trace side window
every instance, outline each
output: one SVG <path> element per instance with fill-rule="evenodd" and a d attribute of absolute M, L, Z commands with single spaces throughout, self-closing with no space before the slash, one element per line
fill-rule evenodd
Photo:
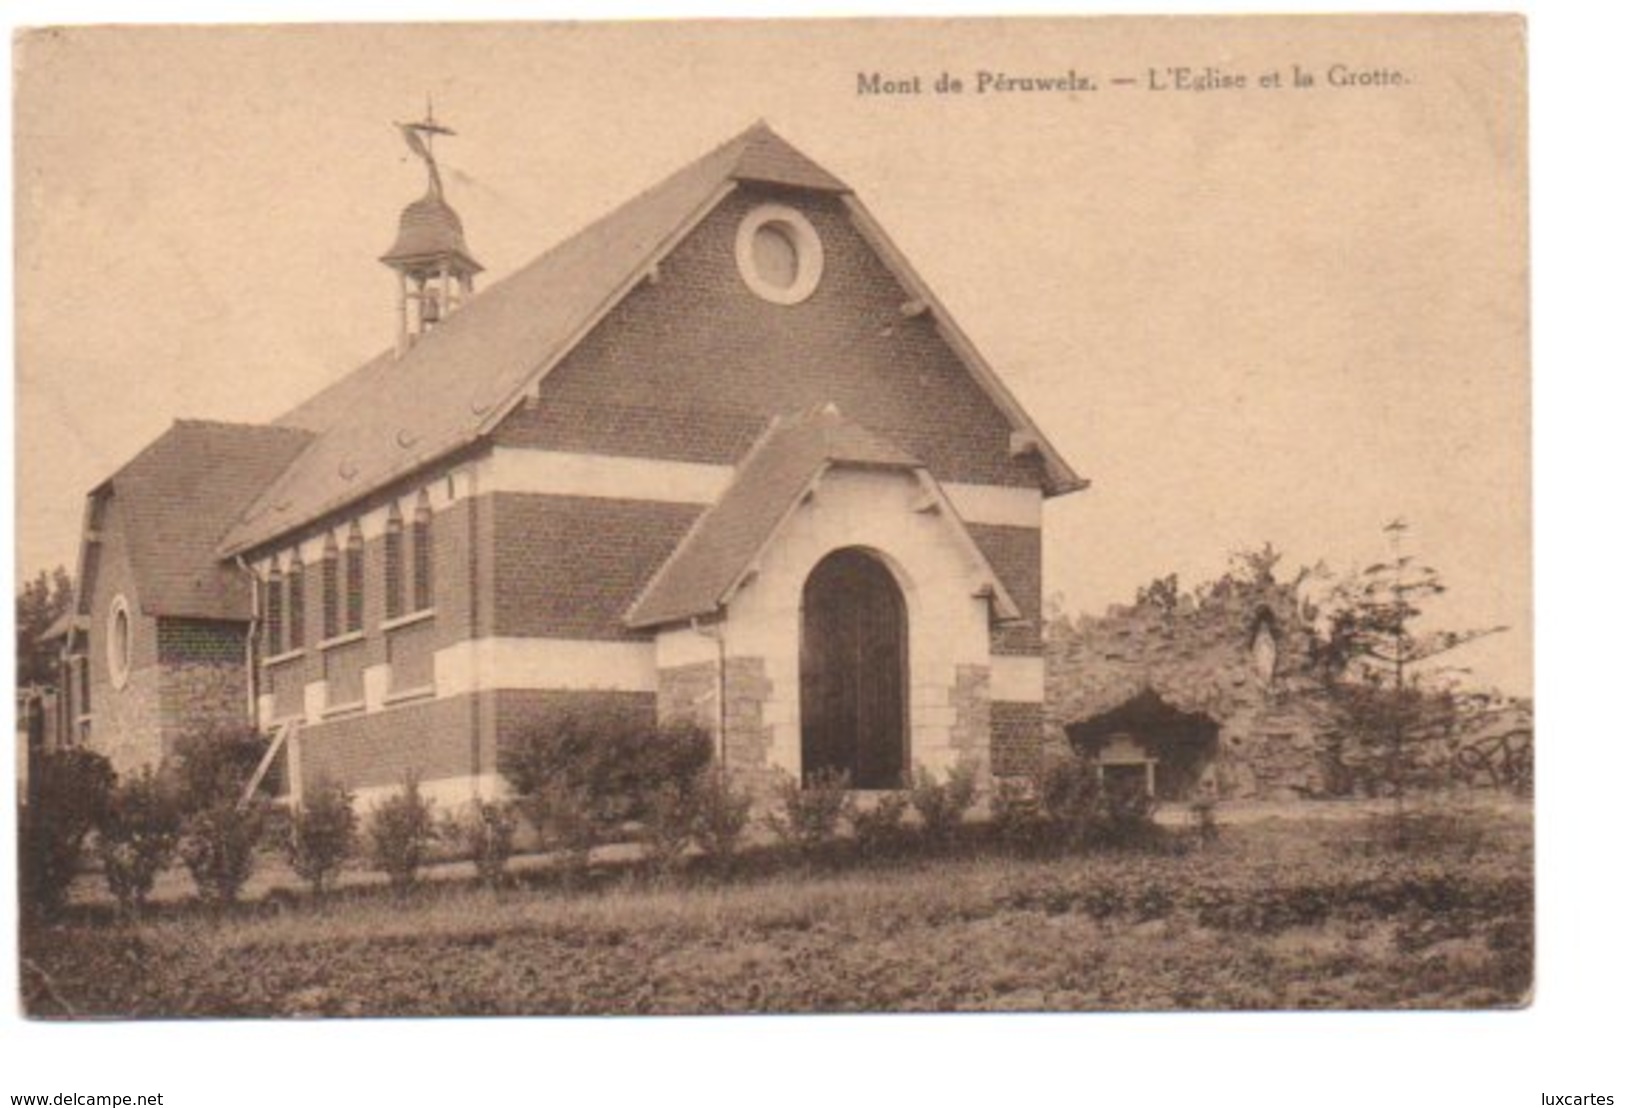
<path fill-rule="evenodd" d="M 321 569 L 322 633 L 323 639 L 332 639 L 341 633 L 340 616 L 339 563 L 339 550 L 333 534 L 329 531 L 325 542 Z"/>
<path fill-rule="evenodd" d="M 419 495 L 412 525 L 412 597 L 414 610 L 423 610 L 433 606 L 433 551 L 432 514 L 426 490 Z"/>
<path fill-rule="evenodd" d="M 394 619 L 405 613 L 404 525 L 398 506 L 391 504 L 384 540 L 385 565 L 384 570 L 385 605 L 385 619 Z"/>
<path fill-rule="evenodd" d="M 265 655 L 273 657 L 284 652 L 286 648 L 284 637 L 284 581 L 278 560 L 273 560 L 265 585 Z"/>
<path fill-rule="evenodd" d="M 287 648 L 291 650 L 304 648 L 305 643 L 305 607 L 304 568 L 299 551 L 296 547 L 292 554 L 285 581 Z"/>
<path fill-rule="evenodd" d="M 365 567 L 364 541 L 359 523 L 352 523 L 348 534 L 344 555 L 345 619 L 344 630 L 351 632 L 360 631 L 363 627 L 364 615 Z"/>

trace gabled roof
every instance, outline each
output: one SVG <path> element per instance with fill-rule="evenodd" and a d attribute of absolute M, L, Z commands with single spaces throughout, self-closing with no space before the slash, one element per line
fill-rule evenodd
<path fill-rule="evenodd" d="M 179 421 L 94 491 L 93 496 L 112 490 L 112 510 L 120 515 L 141 610 L 152 615 L 213 619 L 246 620 L 252 613 L 250 585 L 238 569 L 219 560 L 215 547 L 239 514 L 310 442 L 311 434 L 297 429 L 200 421 Z"/>
<path fill-rule="evenodd" d="M 278 480 L 261 495 L 221 542 L 221 555 L 240 553 L 314 520 L 478 439 L 492 428 L 741 181 L 833 192 L 855 205 L 846 186 L 759 123 L 483 291 L 398 358 L 391 351 L 373 359 L 276 422 L 315 431 L 317 437 Z M 1030 430 L 1046 460 L 1050 491 L 1064 491 L 1082 484 L 1026 416 L 860 207 L 853 207 L 855 217 L 911 291 L 933 307 L 945 332 L 1013 426 Z"/>
<path fill-rule="evenodd" d="M 718 501 L 702 514 L 624 617 L 632 628 L 646 628 L 716 613 L 725 606 L 749 575 L 755 561 L 824 472 L 837 465 L 916 472 L 931 491 L 949 523 L 981 561 L 999 614 L 1011 619 L 1020 613 L 920 461 L 841 414 L 833 404 L 781 420 L 769 427 L 740 464 L 734 479 Z"/>

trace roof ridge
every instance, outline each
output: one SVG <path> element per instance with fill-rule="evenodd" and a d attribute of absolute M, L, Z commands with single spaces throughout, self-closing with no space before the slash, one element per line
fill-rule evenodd
<path fill-rule="evenodd" d="M 309 435 L 310 432 L 298 427 L 251 421 L 228 420 L 191 417 L 177 417 L 172 422 L 172 426 L 193 427 L 211 427 L 268 431 L 283 434 L 289 433 Z"/>

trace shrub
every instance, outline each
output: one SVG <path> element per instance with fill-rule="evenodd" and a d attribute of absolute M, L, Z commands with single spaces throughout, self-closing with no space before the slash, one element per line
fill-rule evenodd
<path fill-rule="evenodd" d="M 118 785 L 113 791 L 97 839 L 98 852 L 107 886 L 125 912 L 143 908 L 159 874 L 171 864 L 179 844 L 182 816 L 172 784 L 146 767 L 138 775 Z"/>
<path fill-rule="evenodd" d="M 1035 793 L 1044 818 L 1049 825 L 1049 833 L 1056 841 L 1076 846 L 1086 843 L 1102 810 L 1104 802 L 1095 766 L 1071 751 L 1048 756 L 1041 766 L 1035 785 Z"/>
<path fill-rule="evenodd" d="M 695 785 L 693 796 L 693 836 L 703 852 L 725 868 L 731 864 L 743 836 L 749 825 L 753 798 L 734 784 L 730 773 L 721 766 L 713 765 L 700 775 Z"/>
<path fill-rule="evenodd" d="M 652 734 L 640 733 L 610 759 L 619 763 L 619 772 L 611 777 L 612 786 L 623 796 L 628 813 L 625 818 L 646 819 L 654 799 L 667 788 L 674 788 L 684 795 L 691 795 L 696 784 L 712 761 L 713 742 L 709 732 L 693 723 L 677 722 L 660 726 Z"/>
<path fill-rule="evenodd" d="M 692 789 L 686 790 L 674 784 L 668 784 L 656 790 L 650 797 L 645 814 L 643 844 L 648 857 L 660 873 L 670 873 L 676 868 L 694 838 L 695 808 L 695 794 Z"/>
<path fill-rule="evenodd" d="M 1122 848 L 1152 846 L 1161 840 L 1161 830 L 1154 821 L 1155 800 L 1139 788 L 1113 789 L 1103 787 L 1093 763 L 1072 751 L 1047 758 L 1037 779 L 1036 792 L 1054 842 L 1080 848 L 1099 847 Z"/>
<path fill-rule="evenodd" d="M 502 882 L 508 861 L 512 856 L 517 823 L 511 804 L 478 799 L 470 803 L 457 817 L 449 817 L 443 832 L 445 838 L 460 845 L 467 852 L 474 863 L 480 881 L 493 888 Z"/>
<path fill-rule="evenodd" d="M 416 778 L 408 777 L 399 792 L 382 800 L 373 810 L 367 823 L 367 842 L 369 857 L 373 865 L 388 876 L 391 886 L 398 892 L 404 892 L 414 885 L 426 854 L 436 838 L 432 802 L 422 796 Z"/>
<path fill-rule="evenodd" d="M 813 852 L 831 840 L 850 804 L 848 773 L 825 769 L 810 774 L 805 786 L 788 775 L 781 775 L 773 787 L 781 810 L 770 812 L 767 817 L 768 825 L 780 839 L 803 853 Z"/>
<path fill-rule="evenodd" d="M 1040 849 L 1050 842 L 1050 828 L 1033 782 L 1023 778 L 1002 778 L 996 781 L 990 801 L 990 821 L 994 836 L 1007 849 L 1025 853 Z"/>
<path fill-rule="evenodd" d="M 521 802 L 523 809 L 547 847 L 564 852 L 567 871 L 573 876 L 584 874 L 589 867 L 591 852 L 614 821 L 607 820 L 589 788 L 561 781 L 546 785 Z"/>
<path fill-rule="evenodd" d="M 1102 793 L 1102 815 L 1092 828 L 1094 844 L 1112 848 L 1148 848 L 1157 846 L 1163 839 L 1163 830 L 1155 821 L 1156 801 L 1150 794 L 1138 789 L 1124 790 L 1104 789 Z"/>
<path fill-rule="evenodd" d="M 703 729 L 691 724 L 673 724 L 652 731 L 641 710 L 608 708 L 596 712 L 564 714 L 531 731 L 502 752 L 498 766 L 541 830 L 550 825 L 563 844 L 580 848 L 612 836 L 626 822 L 646 819 L 657 794 L 669 785 L 687 794 L 711 760 L 711 739 Z"/>
<path fill-rule="evenodd" d="M 86 838 L 105 818 L 116 777 L 106 757 L 92 751 L 73 748 L 40 754 L 31 770 L 36 776 L 30 787 L 33 799 L 24 812 L 20 827 L 20 857 L 25 906 L 46 918 L 58 914 L 67 901 L 70 887 L 81 866 Z"/>
<path fill-rule="evenodd" d="M 341 783 L 323 778 L 317 781 L 295 808 L 286 827 L 284 846 L 290 865 L 299 876 L 311 885 L 313 893 L 321 895 L 330 879 L 353 853 L 356 844 L 358 823 L 353 794 Z"/>
<path fill-rule="evenodd" d="M 866 857 L 883 857 L 897 853 L 907 837 L 903 822 L 910 805 L 909 796 L 903 793 L 885 793 L 868 807 L 852 806 L 847 814 L 859 852 Z"/>
<path fill-rule="evenodd" d="M 262 800 L 252 799 L 240 807 L 235 801 L 225 800 L 191 813 L 183 823 L 180 850 L 181 857 L 192 877 L 200 898 L 207 903 L 219 905 L 234 903 L 253 871 L 257 847 L 264 833 L 267 808 Z"/>
<path fill-rule="evenodd" d="M 213 727 L 183 735 L 175 744 L 174 770 L 177 778 L 180 803 L 186 812 L 195 812 L 221 804 L 239 802 L 247 785 L 269 747 L 271 740 L 253 729 L 245 727 Z"/>
<path fill-rule="evenodd" d="M 945 779 L 940 782 L 927 767 L 917 767 L 913 777 L 910 792 L 910 802 L 921 818 L 925 840 L 934 847 L 944 847 L 957 837 L 966 815 L 977 799 L 977 767 L 975 762 L 959 762 L 949 770 Z"/>

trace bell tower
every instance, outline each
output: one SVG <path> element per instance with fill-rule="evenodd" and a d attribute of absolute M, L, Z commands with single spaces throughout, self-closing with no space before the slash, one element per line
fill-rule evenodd
<path fill-rule="evenodd" d="M 399 280 L 397 315 L 397 356 L 403 356 L 418 339 L 431 330 L 473 294 L 475 276 L 484 268 L 469 254 L 460 217 L 446 201 L 433 147 L 436 136 L 450 136 L 456 133 L 434 120 L 431 102 L 422 121 L 397 124 L 410 150 L 423 161 L 427 172 L 427 192 L 402 210 L 395 244 L 379 260 L 396 272 Z"/>

